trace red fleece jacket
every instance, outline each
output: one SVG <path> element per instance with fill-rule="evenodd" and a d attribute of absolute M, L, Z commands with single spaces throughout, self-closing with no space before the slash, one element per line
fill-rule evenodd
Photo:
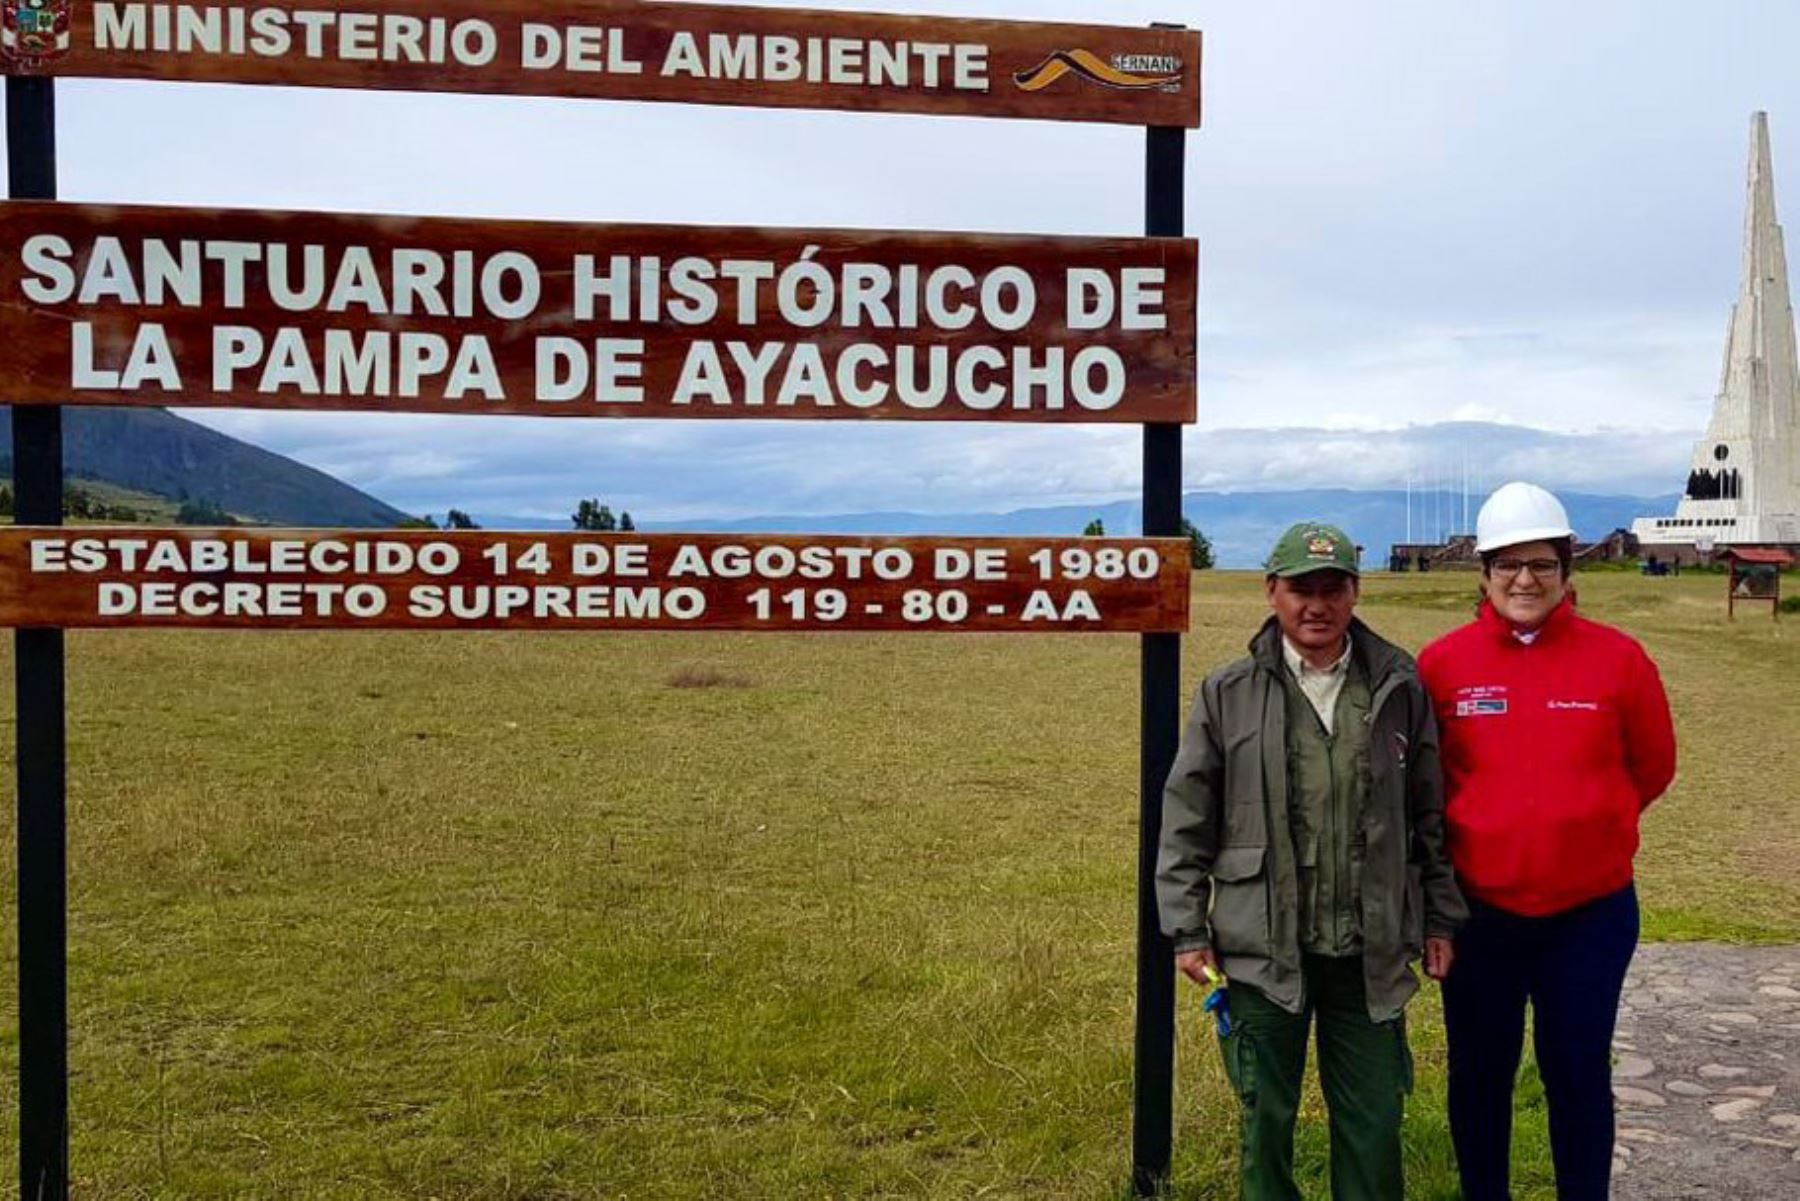
<path fill-rule="evenodd" d="M 1517 640 L 1510 625 L 1484 602 L 1477 619 L 1428 645 L 1417 659 L 1422 679 L 1432 697 L 1441 732 L 1449 852 L 1465 891 L 1488 904 L 1528 917 L 1558 913 L 1622 888 L 1632 881 L 1640 812 L 1665 791 L 1675 772 L 1676 750 L 1671 715 L 1657 668 L 1639 644 L 1625 633 L 1581 617 L 1567 599 L 1551 615 L 1530 645 Z"/>

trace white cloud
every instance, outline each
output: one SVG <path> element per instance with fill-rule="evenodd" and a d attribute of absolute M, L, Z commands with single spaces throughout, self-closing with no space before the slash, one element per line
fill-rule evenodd
<path fill-rule="evenodd" d="M 1209 344 L 1201 395 L 1202 420 L 1209 428 L 1269 424 L 1272 416 L 1284 423 L 1346 429 L 1377 429 L 1450 420 L 1482 420 L 1578 432 L 1629 421 L 1645 429 L 1682 429 L 1703 425 L 1710 411 L 1719 351 L 1719 333 L 1709 325 L 1637 318 L 1570 322 L 1543 334 L 1506 330 L 1420 328 L 1377 330 L 1339 345 L 1323 340 L 1284 355 L 1259 339 L 1241 345 L 1225 339 Z"/>
<path fill-rule="evenodd" d="M 1461 422 L 1483 422 L 1505 424 L 1515 424 L 1516 420 L 1512 414 L 1491 408 L 1479 402 L 1465 402 L 1450 412 L 1450 420 Z"/>
<path fill-rule="evenodd" d="M 1267 490 L 1333 487 L 1379 489 L 1464 490 L 1480 496 L 1508 479 L 1526 478 L 1553 488 L 1580 492 L 1652 496 L 1678 491 L 1697 430 L 1686 434 L 1613 430 L 1572 434 L 1471 422 L 1457 422 L 1392 430 L 1238 429 L 1195 434 L 1188 439 L 1188 486 L 1220 490 Z"/>
<path fill-rule="evenodd" d="M 848 423 L 813 428 L 794 423 L 644 423 L 532 419 L 374 417 L 354 428 L 319 414 L 247 418 L 258 442 L 333 473 L 408 511 L 441 513 L 450 506 L 489 515 L 560 518 L 583 496 L 596 496 L 645 520 L 667 521 L 777 514 L 805 515 L 871 511 L 986 512 L 1136 497 L 1141 487 L 1141 438 L 1136 428 L 1034 428 Z M 1185 487 L 1214 490 L 1277 490 L 1320 487 L 1403 488 L 1410 477 L 1418 487 L 1483 488 L 1516 476 L 1578 491 L 1656 495 L 1676 489 L 1698 431 L 1653 432 L 1609 430 L 1570 434 L 1475 422 L 1379 428 L 1193 429 L 1184 436 Z M 184 414 L 240 435 L 238 413 Z M 445 473 L 440 467 L 479 465 Z"/>

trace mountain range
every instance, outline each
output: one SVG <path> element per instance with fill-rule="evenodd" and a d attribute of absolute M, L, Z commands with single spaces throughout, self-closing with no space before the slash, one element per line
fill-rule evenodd
<path fill-rule="evenodd" d="M 1431 541 L 1470 528 L 1481 497 L 1468 497 L 1468 521 L 1464 521 L 1464 498 L 1460 492 L 1414 492 L 1394 490 L 1311 489 L 1307 490 L 1226 492 L 1198 491 L 1183 494 L 1183 514 L 1211 540 L 1218 567 L 1247 568 L 1258 566 L 1283 530 L 1298 521 L 1325 520 L 1342 527 L 1374 562 L 1384 561 L 1392 544 L 1410 540 Z M 717 522 L 683 522 L 683 530 L 896 534 L 1078 535 L 1095 519 L 1112 535 L 1135 535 L 1141 528 L 1141 505 L 1135 498 L 1098 505 L 1047 507 L 986 514 L 873 513 L 819 517 L 764 516 Z M 1630 524 L 1634 517 L 1674 512 L 1677 496 L 1651 498 L 1566 492 L 1561 495 L 1579 538 L 1591 541 Z"/>
<path fill-rule="evenodd" d="M 275 525 L 356 528 L 393 527 L 408 514 L 325 473 L 162 410 L 70 407 L 64 410 L 65 471 L 70 475 L 179 500 L 207 500 L 240 517 Z M 1429 541 L 1466 529 L 1481 498 L 1456 492 L 1337 488 L 1292 490 L 1196 490 L 1183 495 L 1183 513 L 1211 540 L 1219 567 L 1254 568 L 1286 526 L 1300 520 L 1328 520 L 1341 526 L 1379 563 L 1394 542 Z M 1103 503 L 1037 507 L 1001 512 L 868 512 L 837 514 L 760 514 L 664 523 L 640 522 L 645 531 L 923 535 L 1051 536 L 1080 534 L 1096 519 L 1113 535 L 1135 535 L 1141 528 L 1141 507 L 1135 498 Z M 1642 516 L 1673 512 L 1677 496 L 1646 497 L 1564 491 L 1562 496 L 1579 536 L 1593 540 Z M 479 524 L 496 529 L 568 529 L 568 521 L 476 513 Z M 0 475 L 11 471 L 11 424 L 0 408 Z"/>
<path fill-rule="evenodd" d="M 67 476 L 100 481 L 177 500 L 208 500 L 234 515 L 266 524 L 350 528 L 391 527 L 406 519 L 407 514 L 327 474 L 160 409 L 66 407 L 63 412 L 64 468 Z M 0 474 L 12 474 L 12 425 L 8 410 L 0 406 Z"/>
<path fill-rule="evenodd" d="M 1408 492 L 1401 490 L 1309 489 L 1258 491 L 1192 491 L 1183 495 L 1183 512 L 1211 541 L 1218 567 L 1247 569 L 1257 566 L 1284 529 L 1297 521 L 1324 520 L 1339 525 L 1364 548 L 1371 562 L 1384 562 L 1389 546 L 1406 541 L 1435 541 L 1471 526 L 1481 496 L 1468 496 L 1466 523 L 1462 492 Z M 639 528 L 651 532 L 797 533 L 883 535 L 985 535 L 1021 537 L 1078 535 L 1098 519 L 1109 535 L 1136 535 L 1141 528 L 1141 505 L 1136 499 L 1108 503 L 1027 508 L 1003 512 L 925 513 L 898 511 L 821 515 L 776 514 L 664 523 L 642 521 Z M 1635 517 L 1673 512 L 1678 496 L 1650 497 L 1564 492 L 1560 495 L 1580 539 L 1592 541 L 1629 524 Z M 490 528 L 565 530 L 569 523 L 530 518 L 477 515 L 476 520 Z"/>

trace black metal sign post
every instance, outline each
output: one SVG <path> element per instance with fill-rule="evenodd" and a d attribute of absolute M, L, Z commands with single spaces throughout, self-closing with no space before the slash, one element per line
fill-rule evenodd
<path fill-rule="evenodd" d="M 1160 829 L 1162 788 L 1175 757 L 1179 733 L 1180 679 L 1180 634 L 1158 633 L 1141 635 L 1140 820 L 1132 1189 L 1140 1197 L 1154 1196 L 1168 1178 L 1171 1160 L 1175 982 L 1172 946 L 1161 930 L 1154 883 Z M 1178 536 L 1181 522 L 1182 426 L 1173 424 L 1146 424 L 1143 443 L 1143 536 Z M 1154 237 L 1180 237 L 1184 230 L 1185 129 L 1154 127 L 1147 131 L 1146 174 L 1146 235 Z"/>
<path fill-rule="evenodd" d="M 64 636 L 61 629 L 20 629 L 15 632 L 17 797 L 17 908 L 19 959 L 20 1145 L 21 1197 L 30 1201 L 61 1201 L 68 1196 L 68 1151 L 66 891 L 66 746 Z M 54 82 L 50 79 L 9 77 L 6 81 L 9 194 L 12 199 L 56 199 Z M 15 521 L 32 525 L 60 525 L 63 484 L 61 407 L 15 405 L 12 409 Z"/>

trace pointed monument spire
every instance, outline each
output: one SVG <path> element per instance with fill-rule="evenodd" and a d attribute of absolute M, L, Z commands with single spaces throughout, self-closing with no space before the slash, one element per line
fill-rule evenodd
<path fill-rule="evenodd" d="M 1794 422 L 1796 384 L 1799 378 L 1782 227 L 1777 220 L 1766 112 L 1752 115 L 1741 284 L 1728 335 L 1719 395 L 1709 436 L 1716 439 L 1782 437 Z"/>
<path fill-rule="evenodd" d="M 1644 545 L 1800 545 L 1800 378 L 1783 234 L 1776 212 L 1767 113 L 1752 115 L 1740 291 L 1729 322 L 1719 390 L 1706 436 L 1695 448 L 1684 496 L 1673 518 L 1640 518 L 1633 529 Z"/>

